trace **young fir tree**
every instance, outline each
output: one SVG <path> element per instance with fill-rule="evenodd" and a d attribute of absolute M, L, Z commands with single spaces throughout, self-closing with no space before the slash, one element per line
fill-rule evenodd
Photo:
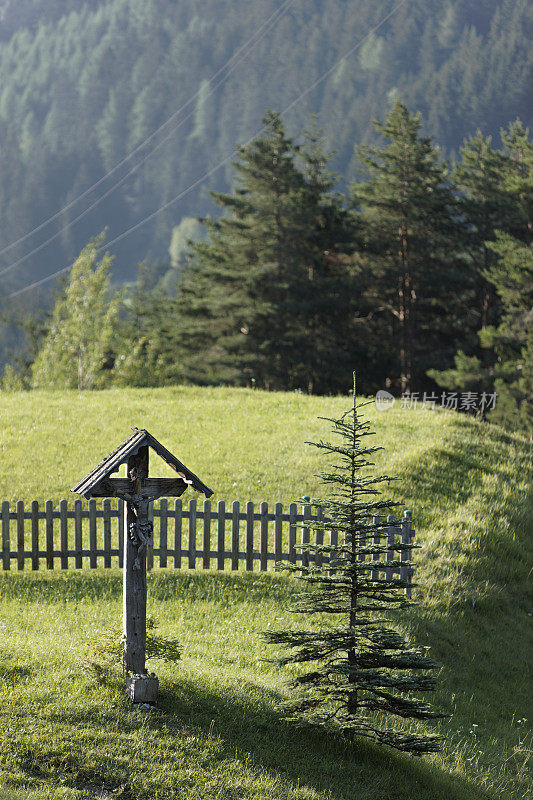
<path fill-rule="evenodd" d="M 295 611 L 307 614 L 330 614 L 339 621 L 313 630 L 268 632 L 265 636 L 270 643 L 285 645 L 290 652 L 278 661 L 282 664 L 309 664 L 309 669 L 296 679 L 295 686 L 305 691 L 303 698 L 289 706 L 292 713 L 314 724 L 336 724 L 349 737 L 356 735 L 370 738 L 397 749 L 420 754 L 439 750 L 439 736 L 412 732 L 383 724 L 384 715 L 406 719 L 434 719 L 444 716 L 411 694 L 434 690 L 436 680 L 429 674 L 437 666 L 421 649 L 407 643 L 398 631 L 391 627 L 384 615 L 410 605 L 403 592 L 407 582 L 399 578 L 376 578 L 372 570 L 405 564 L 399 561 L 386 562 L 387 543 L 374 544 L 374 536 L 379 533 L 382 541 L 386 523 L 374 521 L 372 517 L 398 504 L 379 498 L 379 488 L 388 476 L 371 477 L 366 471 L 373 453 L 381 448 L 366 445 L 366 437 L 372 434 L 369 423 L 360 419 L 356 400 L 354 375 L 353 407 L 339 419 L 330 419 L 337 442 L 310 443 L 333 457 L 332 470 L 319 475 L 330 490 L 325 498 L 314 498 L 312 503 L 322 507 L 333 521 L 323 522 L 321 528 L 337 530 L 339 545 L 305 546 L 323 556 L 323 565 L 297 569 L 308 588 L 297 598 Z"/>

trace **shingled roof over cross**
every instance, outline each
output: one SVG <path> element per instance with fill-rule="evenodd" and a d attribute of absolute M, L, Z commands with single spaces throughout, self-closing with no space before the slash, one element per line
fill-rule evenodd
<path fill-rule="evenodd" d="M 145 429 L 133 428 L 133 433 L 105 458 L 89 473 L 70 490 L 75 493 L 80 494 L 87 498 L 95 496 L 105 496 L 109 493 L 102 490 L 112 473 L 116 472 L 132 456 L 136 455 L 142 447 L 150 446 L 176 473 L 178 477 L 184 484 L 184 489 L 189 485 L 198 492 L 204 493 L 206 497 L 210 497 L 213 493 L 200 479 Z"/>

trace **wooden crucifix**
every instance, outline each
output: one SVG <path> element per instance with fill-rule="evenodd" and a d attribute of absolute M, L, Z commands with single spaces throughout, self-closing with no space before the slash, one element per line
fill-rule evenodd
<path fill-rule="evenodd" d="M 126 505 L 124 520 L 123 598 L 123 660 L 127 694 L 134 703 L 156 703 L 158 691 L 158 680 L 154 674 L 148 675 L 145 664 L 146 658 L 146 604 L 147 598 L 146 555 L 148 546 L 152 542 L 153 526 L 150 516 L 150 503 L 162 496 L 181 496 L 189 486 L 209 497 L 214 493 L 205 484 L 146 430 L 134 428 L 133 433 L 71 490 L 86 497 L 116 497 L 124 500 Z M 177 473 L 177 478 L 149 478 L 149 447 L 168 463 Z M 126 463 L 126 478 L 109 477 Z"/>

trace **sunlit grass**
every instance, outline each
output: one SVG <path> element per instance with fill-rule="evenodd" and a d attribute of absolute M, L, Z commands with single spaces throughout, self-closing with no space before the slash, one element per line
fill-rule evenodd
<path fill-rule="evenodd" d="M 350 407 L 350 397 L 312 397 L 298 393 L 269 393 L 244 389 L 173 387 L 161 389 L 130 389 L 95 392 L 41 392 L 0 394 L 0 452 L 2 459 L 0 478 L 0 499 L 11 502 L 52 499 L 56 503 L 71 496 L 70 488 L 130 433 L 133 426 L 146 428 L 216 492 L 212 500 L 287 502 L 315 492 L 318 484 L 315 474 L 323 463 L 317 450 L 306 445 L 306 441 L 328 437 L 329 423 L 317 418 L 339 415 Z M 376 443 L 384 447 L 384 452 L 377 455 L 377 465 L 385 472 L 394 474 L 406 463 L 414 462 L 433 446 L 450 424 L 450 415 L 427 410 L 411 411 L 396 409 L 379 413 L 371 403 L 364 411 L 376 429 Z M 171 475 L 168 467 L 156 456 L 152 456 L 152 474 Z"/>
<path fill-rule="evenodd" d="M 531 593 L 527 586 L 533 517 L 530 491 L 531 455 L 528 443 L 495 427 L 445 413 L 395 409 L 379 414 L 371 404 L 366 411 L 377 431 L 376 442 L 387 448 L 376 458 L 379 471 L 400 475 L 389 491 L 412 508 L 417 532 L 417 606 L 399 621 L 442 665 L 435 705 L 454 714 L 441 725 L 447 742 L 443 754 L 419 760 L 361 742 L 349 745 L 334 736 L 297 729 L 283 721 L 276 706 L 286 696 L 289 673 L 268 662 L 260 632 L 269 627 L 308 624 L 287 612 L 295 581 L 276 575 L 156 571 L 149 578 L 149 610 L 159 621 L 161 633 L 178 637 L 184 658 L 176 664 L 153 662 L 162 686 L 161 712 L 147 717 L 129 710 L 118 687 L 97 686 L 79 667 L 86 640 L 121 617 L 121 582 L 118 570 L 4 575 L 0 579 L 0 768 L 8 797 L 18 800 L 103 797 L 143 798 L 305 798 L 371 800 L 523 799 L 527 798 L 530 706 Z M 72 484 L 128 433 L 128 424 L 146 427 L 217 491 L 214 499 L 288 501 L 316 491 L 319 456 L 304 440 L 328 437 L 328 425 L 315 417 L 337 414 L 348 407 L 349 398 L 312 398 L 295 394 L 276 395 L 240 390 L 169 389 L 68 395 L 40 394 L 0 396 L 5 424 L 2 434 L 2 499 L 62 499 Z"/>

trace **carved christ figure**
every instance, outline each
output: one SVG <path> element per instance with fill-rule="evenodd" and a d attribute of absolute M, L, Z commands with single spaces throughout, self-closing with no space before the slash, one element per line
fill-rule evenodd
<path fill-rule="evenodd" d="M 134 570 L 141 570 L 141 558 L 145 558 L 147 547 L 153 535 L 153 524 L 149 517 L 149 504 L 165 494 L 165 487 L 153 488 L 143 487 L 143 481 L 135 467 L 129 471 L 128 475 L 134 487 L 134 493 L 127 492 L 114 489 L 115 495 L 127 503 L 134 512 L 135 521 L 129 524 L 129 538 L 136 548 L 137 552 L 133 567 Z"/>

